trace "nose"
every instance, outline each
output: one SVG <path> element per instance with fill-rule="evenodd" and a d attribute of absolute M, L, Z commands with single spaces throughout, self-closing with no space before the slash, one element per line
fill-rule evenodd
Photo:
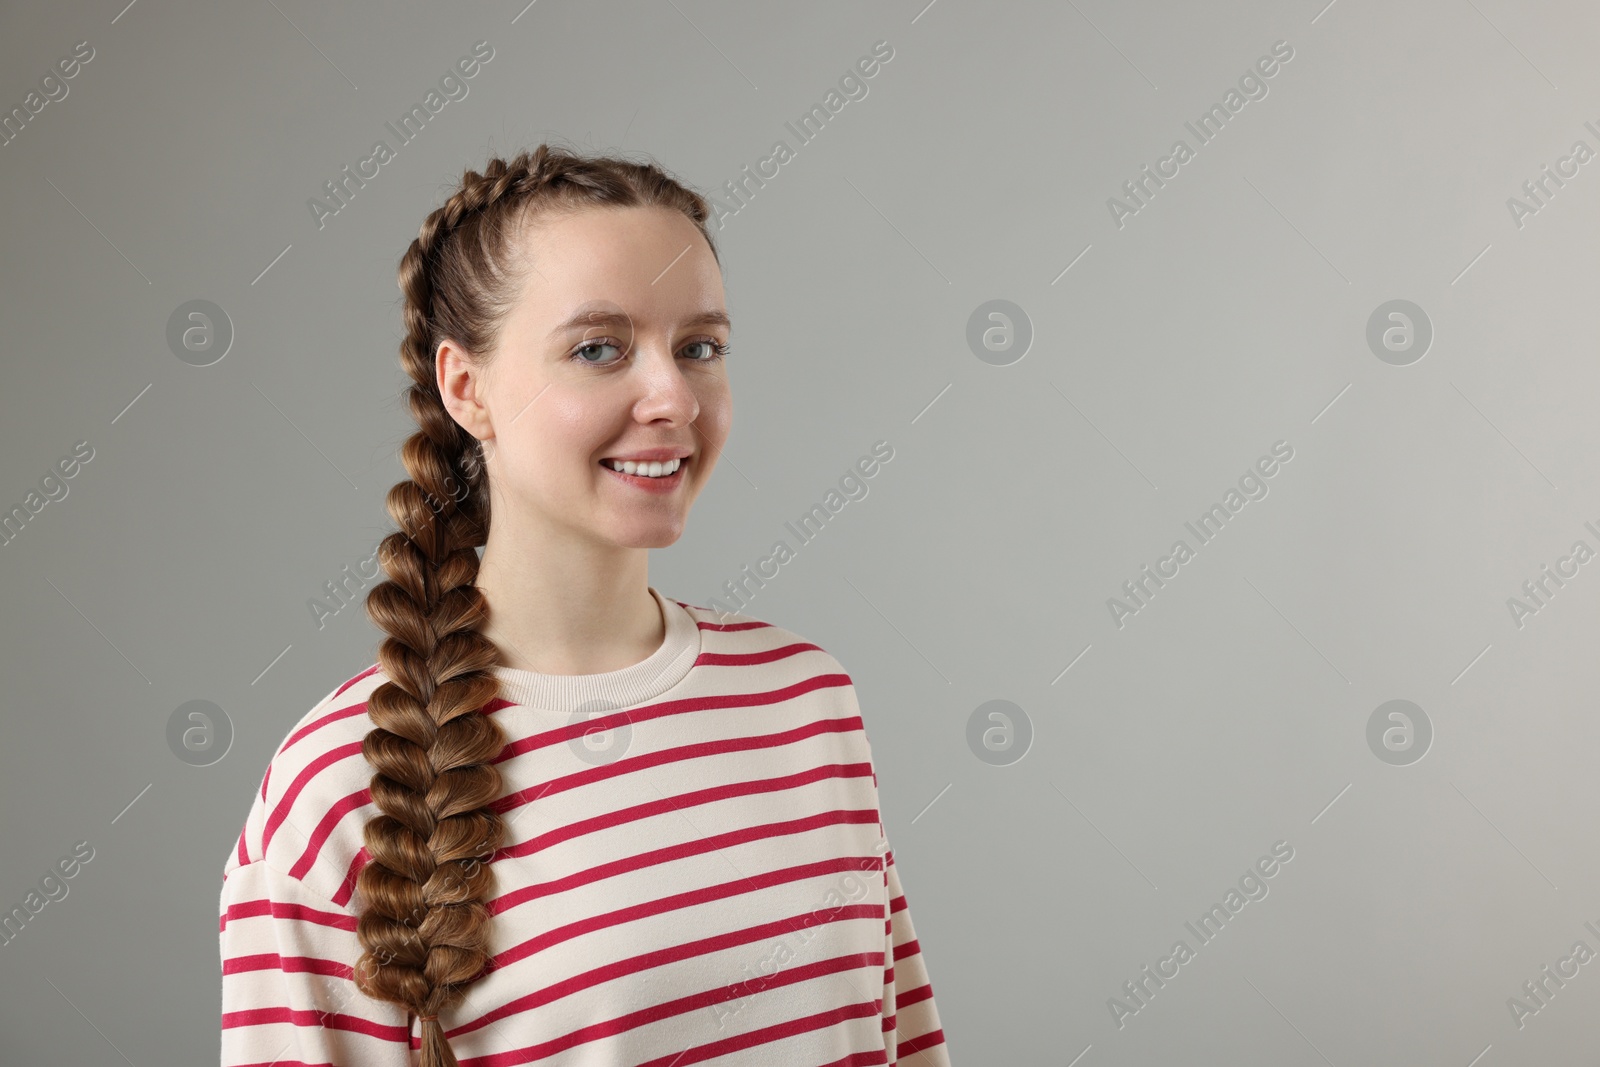
<path fill-rule="evenodd" d="M 699 400 L 678 362 L 664 345 L 641 345 L 635 354 L 640 386 L 634 409 L 637 419 L 645 422 L 666 418 L 675 424 L 690 424 L 699 416 Z"/>

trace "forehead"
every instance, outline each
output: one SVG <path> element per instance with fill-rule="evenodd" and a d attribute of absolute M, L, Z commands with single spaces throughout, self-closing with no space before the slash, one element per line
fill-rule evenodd
<path fill-rule="evenodd" d="M 518 313 L 524 327 L 542 335 L 586 307 L 605 304 L 625 311 L 637 328 L 676 324 L 688 314 L 723 307 L 724 297 L 720 271 L 707 242 L 693 222 L 677 210 L 655 207 L 612 208 L 606 206 L 537 217 L 526 228 L 524 247 L 529 262 Z"/>

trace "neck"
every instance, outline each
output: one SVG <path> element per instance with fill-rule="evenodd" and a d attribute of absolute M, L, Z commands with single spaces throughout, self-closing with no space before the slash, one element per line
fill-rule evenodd
<path fill-rule="evenodd" d="M 497 515 L 485 545 L 476 584 L 489 603 L 489 616 L 481 632 L 501 650 L 503 666 L 555 675 L 599 674 L 628 667 L 655 653 L 665 639 L 665 623 L 648 587 L 648 550 L 571 546 L 560 552 L 551 538 L 519 539 Z"/>

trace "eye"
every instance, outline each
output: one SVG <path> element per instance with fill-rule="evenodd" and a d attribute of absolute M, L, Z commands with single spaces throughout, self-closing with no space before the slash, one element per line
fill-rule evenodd
<path fill-rule="evenodd" d="M 572 352 L 569 358 L 578 363 L 594 366 L 610 366 L 620 361 L 615 359 L 605 360 L 597 360 L 585 358 L 584 353 L 598 349 L 611 348 L 620 351 L 621 345 L 613 338 L 605 337 L 587 341 Z M 731 346 L 711 338 L 701 338 L 693 341 L 684 347 L 685 353 L 696 346 L 708 346 L 711 352 L 690 358 L 692 362 L 713 363 L 723 359 L 731 350 Z"/>
<path fill-rule="evenodd" d="M 690 347 L 697 345 L 709 346 L 711 353 L 694 361 L 708 363 L 719 361 L 731 351 L 730 345 L 718 342 L 713 338 L 703 338 L 690 343 Z"/>
<path fill-rule="evenodd" d="M 571 358 L 578 362 L 593 365 L 610 365 L 613 361 L 598 362 L 581 358 L 581 354 L 591 349 L 611 348 L 620 350 L 620 346 L 612 338 L 601 338 L 587 342 L 571 353 Z"/>

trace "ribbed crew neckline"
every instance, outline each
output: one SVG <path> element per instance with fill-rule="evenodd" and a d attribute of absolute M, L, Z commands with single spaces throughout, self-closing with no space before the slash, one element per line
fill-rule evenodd
<path fill-rule="evenodd" d="M 686 609 L 651 586 L 647 589 L 656 601 L 665 624 L 665 637 L 658 649 L 642 661 L 615 671 L 581 675 L 558 675 L 501 666 L 490 668 L 500 683 L 500 698 L 514 704 L 566 713 L 578 710 L 588 702 L 602 702 L 588 711 L 629 707 L 651 699 L 676 686 L 689 672 L 701 652 L 701 633 L 697 621 Z"/>

